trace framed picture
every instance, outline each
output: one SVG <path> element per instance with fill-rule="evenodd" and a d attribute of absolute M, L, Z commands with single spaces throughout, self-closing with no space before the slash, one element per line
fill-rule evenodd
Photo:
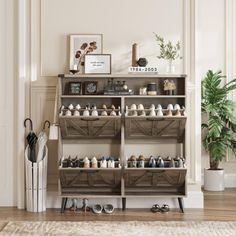
<path fill-rule="evenodd" d="M 70 35 L 70 69 L 79 69 L 80 66 L 84 66 L 84 57 L 85 55 L 90 53 L 95 54 L 102 54 L 103 49 L 102 48 L 102 41 L 103 37 L 102 34 L 83 34 L 79 35 Z"/>
<path fill-rule="evenodd" d="M 72 95 L 80 95 L 82 90 L 82 83 L 80 82 L 69 82 L 69 94 Z"/>
<path fill-rule="evenodd" d="M 97 89 L 98 85 L 98 82 L 96 81 L 87 81 L 85 82 L 84 83 L 84 94 L 87 95 L 93 94 L 97 94 L 98 88 Z"/>
<path fill-rule="evenodd" d="M 98 55 L 92 54 L 89 54 L 85 55 L 85 74 L 111 74 L 111 54 L 102 54 Z"/>

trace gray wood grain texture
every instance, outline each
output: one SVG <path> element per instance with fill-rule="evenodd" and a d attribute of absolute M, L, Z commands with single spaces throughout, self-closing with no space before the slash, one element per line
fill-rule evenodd
<path fill-rule="evenodd" d="M 158 104 L 160 103 L 166 106 L 170 103 L 178 103 L 185 106 L 185 101 L 186 97 L 185 93 L 186 75 L 166 75 L 154 74 L 150 75 L 140 74 L 138 75 L 130 74 L 124 75 L 64 75 L 58 79 L 59 83 L 59 95 L 58 110 L 61 105 L 66 105 L 79 103 L 83 105 L 96 102 L 99 107 L 104 103 L 114 104 L 121 107 L 122 117 L 100 117 L 96 120 L 92 117 L 87 118 L 79 117 L 58 117 L 61 131 L 61 137 L 59 140 L 60 159 L 63 152 L 63 144 L 68 142 L 71 143 L 101 143 L 105 140 L 120 142 L 120 154 L 122 166 L 125 166 L 125 147 L 126 143 L 182 143 L 184 147 L 185 126 L 187 117 L 166 117 L 161 119 L 154 117 L 124 117 L 125 107 L 127 105 L 143 103 L 145 105 L 152 103 Z M 114 197 L 118 198 L 123 197 L 179 197 L 186 196 L 186 178 L 187 168 L 141 168 L 137 169 L 133 168 L 99 169 L 96 170 L 79 168 L 73 169 L 59 168 L 59 195 L 63 197 L 93 198 L 100 197 Z M 150 80 L 156 81 L 159 87 L 157 91 L 161 91 L 161 87 L 164 80 L 168 78 L 173 79 L 177 86 L 177 94 L 173 96 L 167 96 L 161 93 L 155 96 L 141 96 L 137 95 L 131 96 L 78 95 L 68 95 L 64 94 L 67 83 L 73 81 L 86 81 L 89 77 L 91 81 L 98 81 L 100 90 L 105 86 L 104 78 L 114 78 L 127 81 L 128 86 L 134 86 L 136 94 L 139 87 Z"/>

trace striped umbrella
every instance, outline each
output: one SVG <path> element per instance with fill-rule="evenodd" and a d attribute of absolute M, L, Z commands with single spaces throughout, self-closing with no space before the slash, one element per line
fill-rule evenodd
<path fill-rule="evenodd" d="M 46 143 L 48 139 L 47 135 L 45 131 L 45 127 L 47 123 L 48 124 L 48 128 L 50 128 L 50 123 L 47 119 L 44 123 L 42 131 L 39 133 L 37 142 L 38 146 L 38 150 L 37 159 L 36 161 L 38 162 L 43 159 L 43 158 L 45 155 L 46 147 Z"/>
<path fill-rule="evenodd" d="M 36 162 L 36 144 L 38 139 L 37 136 L 33 130 L 33 124 L 31 119 L 30 118 L 26 118 L 28 119 L 25 119 L 24 124 L 25 129 L 26 127 L 26 122 L 29 121 L 30 123 L 30 131 L 26 138 L 29 145 L 29 155 L 28 159 L 32 162 Z"/>

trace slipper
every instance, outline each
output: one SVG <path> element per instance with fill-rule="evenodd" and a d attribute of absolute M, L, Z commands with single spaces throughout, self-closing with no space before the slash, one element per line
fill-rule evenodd
<path fill-rule="evenodd" d="M 170 209 L 168 205 L 167 204 L 163 204 L 161 208 L 161 211 L 164 213 L 169 212 Z"/>
<path fill-rule="evenodd" d="M 113 213 L 114 209 L 113 205 L 109 204 L 106 205 L 105 204 L 103 208 L 105 212 L 105 213 L 109 214 Z"/>
<path fill-rule="evenodd" d="M 152 206 L 151 210 L 153 213 L 160 212 L 161 212 L 161 209 L 159 205 L 157 204 L 156 204 Z"/>
<path fill-rule="evenodd" d="M 102 212 L 103 207 L 99 204 L 97 204 L 93 206 L 92 209 L 95 214 L 101 214 Z"/>

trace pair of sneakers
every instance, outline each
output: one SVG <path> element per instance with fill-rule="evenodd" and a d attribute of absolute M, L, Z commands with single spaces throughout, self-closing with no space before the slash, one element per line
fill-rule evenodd
<path fill-rule="evenodd" d="M 114 209 L 113 205 L 109 204 L 107 204 L 103 206 L 99 204 L 97 204 L 93 206 L 92 209 L 95 214 L 100 214 L 104 211 L 105 213 L 109 214 L 113 213 Z"/>
<path fill-rule="evenodd" d="M 153 213 L 162 212 L 162 213 L 169 212 L 169 210 L 170 210 L 168 205 L 167 204 L 163 204 L 161 207 L 157 204 L 156 204 L 152 206 L 151 210 Z"/>

